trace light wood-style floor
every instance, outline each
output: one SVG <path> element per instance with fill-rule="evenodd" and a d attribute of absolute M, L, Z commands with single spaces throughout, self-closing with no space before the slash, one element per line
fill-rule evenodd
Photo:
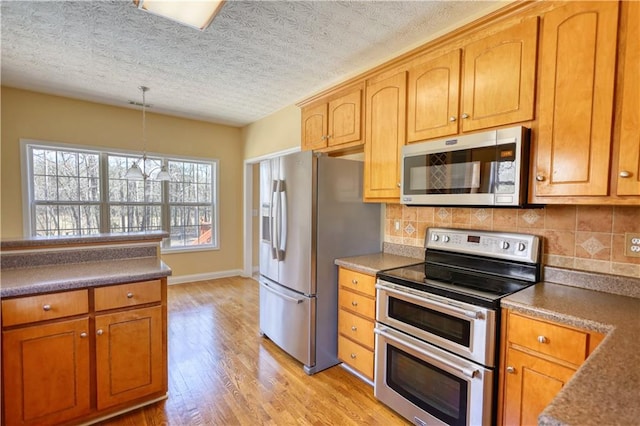
<path fill-rule="evenodd" d="M 371 387 L 339 366 L 334 367 L 311 376 L 305 375 L 301 364 L 282 351 L 269 340 L 259 335 L 258 315 L 259 311 L 258 282 L 247 278 L 229 278 L 170 286 L 168 294 L 169 399 L 101 423 L 108 426 L 146 425 L 408 425 L 406 421 L 375 399 Z"/>

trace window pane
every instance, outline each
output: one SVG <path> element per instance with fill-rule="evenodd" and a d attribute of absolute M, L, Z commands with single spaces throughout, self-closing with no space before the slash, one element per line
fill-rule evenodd
<path fill-rule="evenodd" d="M 78 185 L 78 179 L 71 177 L 58 177 L 58 199 L 62 201 L 76 201 L 80 200 L 79 190 Z"/>
<path fill-rule="evenodd" d="M 94 234 L 99 233 L 100 213 L 100 209 L 98 204 L 78 204 L 74 205 L 35 205 L 35 235 L 40 236 L 72 236 Z"/>
<path fill-rule="evenodd" d="M 182 182 L 175 182 L 171 181 L 170 183 L 169 181 L 169 202 L 172 203 L 182 202 L 183 200 L 183 186 Z"/>
<path fill-rule="evenodd" d="M 58 167 L 58 174 L 61 176 L 77 176 L 79 172 L 78 167 L 78 154 L 74 152 L 58 151 L 57 155 Z"/>
<path fill-rule="evenodd" d="M 35 236 L 45 236 L 58 235 L 58 206 L 38 205 L 35 208 Z"/>
<path fill-rule="evenodd" d="M 161 206 L 129 205 L 110 206 L 110 232 L 136 232 L 158 230 L 162 230 L 162 221 Z"/>

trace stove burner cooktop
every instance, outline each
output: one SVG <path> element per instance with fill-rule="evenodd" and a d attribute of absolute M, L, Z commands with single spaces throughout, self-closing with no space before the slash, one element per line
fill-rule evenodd
<path fill-rule="evenodd" d="M 438 228 L 429 228 L 426 237 L 425 262 L 382 271 L 378 273 L 378 277 L 384 280 L 448 298 L 491 308 L 497 308 L 501 298 L 535 284 L 540 278 L 539 240 L 536 236 L 479 231 Z"/>

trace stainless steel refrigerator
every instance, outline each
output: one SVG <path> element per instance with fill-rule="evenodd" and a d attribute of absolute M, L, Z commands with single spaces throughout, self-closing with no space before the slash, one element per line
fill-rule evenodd
<path fill-rule="evenodd" d="M 337 364 L 337 297 L 338 291 L 336 258 L 378 252 L 381 248 L 381 208 L 379 204 L 366 204 L 362 202 L 363 175 L 361 162 L 323 156 L 315 156 L 310 150 L 260 162 L 260 332 L 302 363 L 307 374 L 312 374 Z"/>

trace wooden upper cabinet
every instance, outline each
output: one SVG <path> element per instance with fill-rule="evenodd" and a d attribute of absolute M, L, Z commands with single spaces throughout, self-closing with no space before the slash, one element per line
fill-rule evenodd
<path fill-rule="evenodd" d="M 335 146 L 347 143 L 361 140 L 361 120 L 362 90 L 358 89 L 329 102 L 328 107 L 328 133 L 327 138 L 328 142 L 328 146 Z"/>
<path fill-rule="evenodd" d="M 534 116 L 534 109 L 538 21 L 537 17 L 526 20 L 490 36 L 467 45 L 464 50 L 464 65 L 463 96 L 461 116 L 462 120 L 462 131 L 467 132 L 507 124 L 531 120 Z"/>
<path fill-rule="evenodd" d="M 302 116 L 302 150 L 312 150 L 326 147 L 327 145 L 328 114 L 327 109 L 327 104 L 324 103 L 319 105 L 304 107 L 301 112 Z"/>
<path fill-rule="evenodd" d="M 618 151 L 618 169 L 613 171 L 617 177 L 617 195 L 623 196 L 630 195 L 640 195 L 640 85 L 639 81 L 640 75 L 640 2 L 625 2 L 627 23 L 626 42 L 622 66 L 623 72 L 622 84 L 619 90 L 621 101 L 620 133 Z"/>
<path fill-rule="evenodd" d="M 535 176 L 535 196 L 607 196 L 609 184 L 609 166 L 612 136 L 612 123 L 618 23 L 618 2 L 570 2 L 545 14 L 542 20 L 541 49 L 539 59 L 539 128 L 536 140 Z"/>
<path fill-rule="evenodd" d="M 407 71 L 402 71 L 388 77 L 368 84 L 366 90 L 365 150 L 364 173 L 364 201 L 393 202 L 398 202 L 400 195 L 400 173 L 401 149 L 405 142 Z"/>
<path fill-rule="evenodd" d="M 362 143 L 362 87 L 357 87 L 329 96 L 325 102 L 302 107 L 302 150 L 316 150 L 334 147 L 341 147 L 346 144 L 357 145 Z"/>
<path fill-rule="evenodd" d="M 431 61 L 411 67 L 408 72 L 407 142 L 411 142 L 457 134 L 458 133 L 460 70 L 461 49 L 457 49 Z"/>

